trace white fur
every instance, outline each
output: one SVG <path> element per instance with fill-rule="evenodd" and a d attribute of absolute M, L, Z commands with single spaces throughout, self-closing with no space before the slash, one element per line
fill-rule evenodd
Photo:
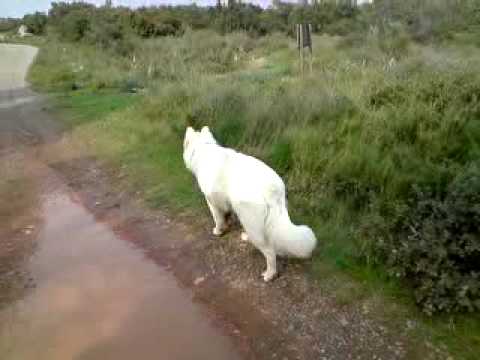
<path fill-rule="evenodd" d="M 225 215 L 232 211 L 236 214 L 246 232 L 241 235 L 242 240 L 249 241 L 262 252 L 266 259 L 267 269 L 262 275 L 265 281 L 271 280 L 276 274 L 276 255 L 306 258 L 310 257 L 316 245 L 316 237 L 310 228 L 304 225 L 296 226 L 291 222 L 286 205 L 285 194 L 285 186 L 281 178 L 267 165 L 255 158 L 218 145 L 207 126 L 203 128 L 199 133 L 190 127 L 186 131 L 184 143 L 184 151 L 183 155 L 186 166 L 196 177 L 201 190 L 205 196 L 215 222 L 213 235 L 222 235 L 226 229 Z"/>

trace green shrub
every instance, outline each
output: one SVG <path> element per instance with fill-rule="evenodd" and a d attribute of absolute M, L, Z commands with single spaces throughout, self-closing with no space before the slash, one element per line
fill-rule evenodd
<path fill-rule="evenodd" d="M 458 175 L 448 187 L 446 194 L 436 194 L 435 192 L 417 189 L 414 197 L 408 205 L 399 210 L 399 218 L 397 226 L 391 233 L 392 237 L 381 245 L 391 268 L 390 272 L 397 276 L 409 279 L 414 287 L 416 300 L 429 315 L 436 312 L 480 311 L 480 226 L 480 162 L 470 165 Z"/>
<path fill-rule="evenodd" d="M 168 17 L 155 17 L 155 14 L 141 13 L 135 13 L 132 17 L 131 24 L 138 35 L 145 38 L 161 36 L 168 36 L 181 35 L 182 31 L 182 22 L 176 18 Z"/>
<path fill-rule="evenodd" d="M 40 35 L 44 34 L 46 28 L 47 22 L 47 15 L 43 13 L 39 12 L 35 12 L 37 13 L 25 15 L 23 19 L 23 23 L 27 26 L 29 32 L 30 32 L 35 35 Z"/>
<path fill-rule="evenodd" d="M 16 30 L 19 26 L 21 22 L 19 19 L 14 19 L 10 18 L 4 19 L 5 18 L 0 18 L 0 33 L 7 32 L 12 32 Z"/>
<path fill-rule="evenodd" d="M 91 21 L 90 16 L 88 12 L 83 10 L 79 11 L 72 12 L 65 16 L 61 18 L 58 27 L 58 31 L 62 39 L 70 41 L 79 41 L 83 39 L 86 35 L 89 30 L 91 25 Z"/>

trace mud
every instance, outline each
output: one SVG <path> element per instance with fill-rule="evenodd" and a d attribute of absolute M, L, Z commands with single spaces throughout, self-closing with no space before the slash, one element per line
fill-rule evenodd
<path fill-rule="evenodd" d="M 43 194 L 40 211 L 42 222 L 35 236 L 39 246 L 27 265 L 27 271 L 32 277 L 35 288 L 24 298 L 1 313 L 0 322 L 4 331 L 0 333 L 0 347 L 5 358 L 14 359 L 62 360 L 67 359 L 131 359 L 135 357 L 143 359 L 240 359 L 231 340 L 222 334 L 208 319 L 200 306 L 194 303 L 190 291 L 180 288 L 172 275 L 146 258 L 142 251 L 121 240 L 108 225 L 100 223 L 82 206 L 80 200 L 59 185 L 56 191 Z"/>

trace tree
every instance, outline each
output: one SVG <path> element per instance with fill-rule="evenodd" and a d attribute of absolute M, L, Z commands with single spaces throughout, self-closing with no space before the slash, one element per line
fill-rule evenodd
<path fill-rule="evenodd" d="M 36 12 L 36 13 L 24 16 L 23 21 L 24 24 L 27 28 L 29 32 L 36 35 L 40 35 L 44 33 L 46 28 L 47 22 L 48 19 L 46 14 L 40 12 Z"/>
<path fill-rule="evenodd" d="M 17 19 L 11 19 L 9 18 L 5 19 L 1 19 L 0 17 L 0 32 L 2 32 L 13 31 L 17 29 L 20 23 L 21 22 Z"/>

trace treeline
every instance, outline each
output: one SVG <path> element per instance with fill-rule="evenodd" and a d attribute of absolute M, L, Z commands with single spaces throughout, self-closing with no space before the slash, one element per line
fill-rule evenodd
<path fill-rule="evenodd" d="M 347 4 L 332 2 L 320 2 L 313 5 L 306 5 L 300 6 L 289 3 L 276 2 L 273 8 L 263 9 L 256 5 L 245 3 L 238 3 L 230 0 L 228 6 L 217 5 L 210 7 L 200 7 L 195 5 L 183 6 L 168 6 L 141 8 L 134 10 L 124 7 L 97 7 L 91 4 L 79 2 L 75 3 L 58 2 L 53 4 L 48 14 L 49 23 L 66 36 L 75 39 L 83 37 L 88 31 L 97 26 L 99 21 L 104 21 L 119 31 L 127 31 L 142 37 L 150 37 L 174 35 L 180 35 L 185 28 L 198 29 L 213 29 L 221 33 L 227 33 L 237 31 L 245 31 L 255 36 L 260 36 L 275 32 L 291 32 L 294 24 L 300 21 L 309 21 L 313 23 L 317 31 L 330 31 L 335 34 L 339 30 L 334 28 L 328 30 L 328 26 L 342 19 L 354 20 L 355 16 L 359 11 L 357 7 Z M 24 17 L 24 21 L 29 28 L 33 18 L 41 18 L 38 22 L 42 22 L 46 14 L 38 13 Z M 31 31 L 40 34 L 46 30 L 46 24 L 42 30 L 32 26 Z"/>
<path fill-rule="evenodd" d="M 271 8 L 264 9 L 253 4 L 241 3 L 230 0 L 227 6 L 218 5 L 209 7 L 189 6 L 169 6 L 142 8 L 134 10 L 124 7 L 96 7 L 90 4 L 80 2 L 72 3 L 61 2 L 53 3 L 48 14 L 37 13 L 25 16 L 23 20 L 33 34 L 44 34 L 48 29 L 68 41 L 90 41 L 107 47 L 112 46 L 120 52 L 129 52 L 129 41 L 134 37 L 147 38 L 165 36 L 179 36 L 187 29 L 213 29 L 222 34 L 238 31 L 243 31 L 252 36 L 261 36 L 277 32 L 292 34 L 295 23 L 308 22 L 312 24 L 315 32 L 336 35 L 363 34 L 375 27 L 380 32 L 388 32 L 388 28 L 394 25 L 402 27 L 414 40 L 425 41 L 447 38 L 453 33 L 461 31 L 473 31 L 480 26 L 480 0 L 440 0 L 419 2 L 415 0 L 375 0 L 371 4 L 357 5 L 357 1 L 339 1 L 317 0 L 310 4 L 299 5 L 275 0 Z"/>
<path fill-rule="evenodd" d="M 10 32 L 16 30 L 20 23 L 20 20 L 16 19 L 8 18 L 0 18 L 0 32 Z"/>

